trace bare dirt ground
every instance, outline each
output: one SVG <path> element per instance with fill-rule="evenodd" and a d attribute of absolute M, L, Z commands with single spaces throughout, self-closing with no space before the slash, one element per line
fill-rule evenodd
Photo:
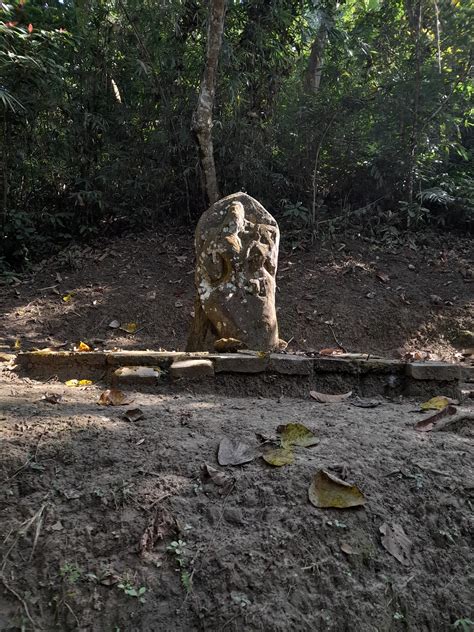
<path fill-rule="evenodd" d="M 289 235 L 284 237 L 279 263 L 277 305 L 282 338 L 290 342 L 289 351 L 312 351 L 340 345 L 349 351 L 395 356 L 409 352 L 421 352 L 435 359 L 454 360 L 461 348 L 472 344 L 463 334 L 463 330 L 474 331 L 474 248 L 472 239 L 432 234 L 418 234 L 398 243 L 386 244 L 356 236 L 313 245 L 302 251 Z M 0 345 L 10 349 L 18 338 L 25 349 L 65 344 L 68 349 L 81 340 L 101 348 L 184 349 L 193 309 L 193 250 L 191 234 L 156 235 L 148 233 L 106 242 L 103 247 L 82 249 L 70 248 L 59 257 L 39 267 L 32 275 L 21 277 L 11 286 L 0 287 Z M 138 330 L 133 336 L 107 326 L 113 321 L 137 323 Z"/>
<path fill-rule="evenodd" d="M 46 384 L 19 378 L 5 369 L 0 373 L 1 513 L 0 631 L 169 632 L 278 632 L 314 630 L 340 632 L 467 632 L 474 619 L 468 587 L 472 582 L 472 496 L 474 489 L 472 427 L 451 427 L 443 432 L 419 433 L 412 426 L 421 417 L 414 402 L 384 402 L 375 409 L 360 409 L 350 402 L 322 405 L 308 399 L 228 398 L 216 395 L 129 393 L 145 417 L 135 422 L 124 421 L 122 407 L 98 407 L 99 385 L 74 390 L 54 381 Z M 458 360 L 474 329 L 473 297 L 474 261 L 471 240 L 425 235 L 388 246 L 355 237 L 300 249 L 287 238 L 280 255 L 277 297 L 281 332 L 291 351 L 313 351 L 328 347 L 396 356 L 416 353 L 432 359 Z M 50 347 L 71 348 L 81 340 L 97 348 L 184 349 L 193 307 L 193 256 L 191 235 L 146 235 L 108 241 L 103 248 L 73 248 L 0 289 L 0 351 Z M 227 436 L 259 447 L 260 435 L 273 438 L 279 423 L 304 422 L 321 440 L 313 448 L 297 448 L 295 463 L 279 468 L 267 464 L 260 457 L 243 466 L 220 468 L 215 460 L 218 443 Z M 322 468 L 358 486 L 367 498 L 366 506 L 347 510 L 319 509 L 308 502 L 308 487 L 315 473 Z M 380 527 L 401 528 L 409 539 L 410 556 L 404 565 L 383 546 Z M 204 462 L 231 476 L 224 487 L 201 477 Z M 108 326 L 112 320 L 138 324 L 134 335 Z M 40 399 L 46 391 L 63 397 L 56 405 Z"/>
<path fill-rule="evenodd" d="M 349 402 L 322 405 L 309 400 L 131 393 L 132 407 L 140 407 L 145 417 L 133 423 L 123 420 L 124 407 L 98 407 L 99 386 L 72 389 L 57 383 L 42 384 L 20 379 L 6 371 L 0 381 L 2 582 L 0 593 L 0 631 L 11 631 L 157 632 L 226 631 L 440 632 L 469 629 L 472 612 L 472 497 L 474 486 L 472 427 L 422 434 L 412 428 L 421 415 L 415 403 L 384 402 L 375 409 L 360 409 Z M 294 464 L 275 468 L 259 457 L 247 465 L 219 467 L 215 458 L 219 441 L 226 436 L 259 446 L 258 434 L 273 437 L 279 423 L 302 422 L 320 438 L 318 446 L 297 449 Z M 344 510 L 316 508 L 308 502 L 308 485 L 321 467 L 357 485 L 367 497 L 366 506 Z M 380 526 L 400 524 L 412 546 L 405 566 L 382 546 Z M 200 476 L 205 462 L 234 478 L 224 488 Z M 63 397 L 56 405 L 40 399 L 46 390 Z"/>

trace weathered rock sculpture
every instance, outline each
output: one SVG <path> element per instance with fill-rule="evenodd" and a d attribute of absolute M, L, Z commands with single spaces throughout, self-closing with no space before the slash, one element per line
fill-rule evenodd
<path fill-rule="evenodd" d="M 255 350 L 268 351 L 279 348 L 278 329 L 275 305 L 276 276 L 279 242 L 279 229 L 276 221 L 257 200 L 246 194 L 240 192 L 217 201 L 200 217 L 195 234 L 196 266 L 195 280 L 197 291 L 195 302 L 195 314 L 188 341 L 187 350 L 194 351 L 231 349 L 242 347 Z"/>

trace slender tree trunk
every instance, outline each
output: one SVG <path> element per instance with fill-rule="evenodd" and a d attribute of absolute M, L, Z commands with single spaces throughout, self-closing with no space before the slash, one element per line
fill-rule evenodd
<path fill-rule="evenodd" d="M 316 37 L 312 45 L 305 76 L 305 88 L 307 92 L 315 94 L 319 91 L 321 81 L 324 62 L 324 53 L 328 39 L 327 29 L 325 24 L 322 24 L 317 31 Z"/>
<path fill-rule="evenodd" d="M 206 61 L 197 104 L 192 120 L 192 128 L 197 140 L 206 196 L 210 205 L 218 200 L 220 196 L 217 180 L 213 149 L 212 132 L 212 115 L 215 97 L 215 89 L 217 73 L 218 60 L 222 42 L 226 4 L 226 0 L 210 0 Z"/>
<path fill-rule="evenodd" d="M 414 42 L 415 70 L 414 95 L 413 101 L 412 124 L 409 153 L 407 190 L 408 202 L 412 204 L 414 195 L 415 174 L 417 158 L 419 137 L 419 118 L 421 83 L 421 35 L 423 15 L 423 0 L 415 0 L 414 4 L 408 3 L 410 13 L 409 18 L 411 23 Z"/>

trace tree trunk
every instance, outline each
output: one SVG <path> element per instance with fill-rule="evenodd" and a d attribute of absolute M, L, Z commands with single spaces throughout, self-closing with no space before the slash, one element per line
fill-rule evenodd
<path fill-rule="evenodd" d="M 226 4 L 225 0 L 210 0 L 209 20 L 206 61 L 197 104 L 192 120 L 192 129 L 196 137 L 199 150 L 200 163 L 204 179 L 204 186 L 208 203 L 212 204 L 220 198 L 214 159 L 212 136 L 212 115 L 215 97 L 215 89 L 217 73 L 218 60 L 222 42 Z"/>
<path fill-rule="evenodd" d="M 327 29 L 325 24 L 321 24 L 317 32 L 316 37 L 312 45 L 305 76 L 305 87 L 308 92 L 315 94 L 319 91 L 324 61 L 324 53 L 328 38 Z"/>
<path fill-rule="evenodd" d="M 423 0 L 414 0 L 414 2 L 407 2 L 409 24 L 410 22 L 414 44 L 415 69 L 412 117 L 412 124 L 409 153 L 407 183 L 407 197 L 410 204 L 413 202 L 414 194 L 415 174 L 418 150 L 419 132 L 419 116 L 420 104 L 421 82 L 421 36 L 423 16 Z"/>

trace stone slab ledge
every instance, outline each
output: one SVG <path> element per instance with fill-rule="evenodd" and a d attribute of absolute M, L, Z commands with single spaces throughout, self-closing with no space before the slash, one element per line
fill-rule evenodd
<path fill-rule="evenodd" d="M 419 362 L 407 363 L 402 361 L 368 356 L 360 354 L 346 354 L 346 356 L 328 357 L 319 356 L 313 357 L 297 354 L 251 352 L 226 353 L 222 354 L 202 352 L 188 353 L 176 351 L 163 351 L 135 350 L 133 351 L 100 351 L 86 352 L 64 351 L 44 351 L 22 352 L 16 355 L 15 362 L 19 371 L 26 372 L 31 376 L 40 375 L 62 375 L 66 373 L 68 378 L 81 371 L 98 374 L 103 373 L 108 374 L 121 367 L 153 367 L 161 369 L 168 373 L 174 363 L 193 360 L 206 362 L 203 366 L 212 367 L 213 373 L 230 373 L 247 374 L 268 373 L 285 375 L 308 376 L 324 373 L 337 373 L 357 375 L 383 374 L 397 376 L 406 376 L 416 381 L 467 382 L 474 382 L 474 366 L 436 362 Z"/>

